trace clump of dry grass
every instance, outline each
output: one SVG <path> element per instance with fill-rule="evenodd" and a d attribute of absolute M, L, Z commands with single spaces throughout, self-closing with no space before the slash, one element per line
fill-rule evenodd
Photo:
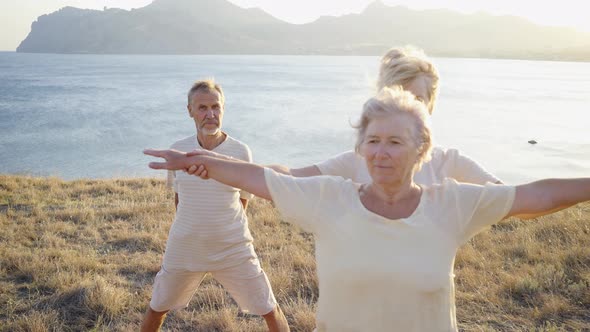
<path fill-rule="evenodd" d="M 158 271 L 168 231 L 174 215 L 173 197 L 160 180 L 148 179 L 63 181 L 59 179 L 0 175 L 0 331 L 124 331 L 137 330 L 150 297 L 153 278 Z M 456 260 L 457 308 L 461 331 L 555 331 L 590 330 L 590 206 L 586 203 L 535 221 L 509 220 L 481 234 L 460 250 Z M 254 200 L 249 207 L 250 225 L 255 241 L 255 247 L 293 331 L 311 331 L 315 325 L 314 314 L 318 293 L 312 236 L 283 222 L 275 209 L 266 201 Z M 264 331 L 266 326 L 260 317 L 241 314 L 235 303 L 216 281 L 207 277 L 186 309 L 171 314 L 164 325 L 167 331 Z"/>

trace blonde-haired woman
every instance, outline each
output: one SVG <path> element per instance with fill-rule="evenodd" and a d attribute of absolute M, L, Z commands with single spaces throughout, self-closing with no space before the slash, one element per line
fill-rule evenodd
<path fill-rule="evenodd" d="M 514 187 L 489 183 L 484 186 L 463 184 L 447 178 L 441 185 L 423 186 L 414 182 L 414 176 L 428 156 L 432 144 L 426 106 L 408 92 L 386 89 L 380 94 L 365 103 L 358 131 L 357 149 L 364 158 L 370 179 L 367 183 L 358 184 L 340 177 L 322 176 L 299 178 L 281 174 L 259 165 L 202 155 L 188 156 L 184 153 L 171 150 L 146 150 L 145 154 L 165 158 L 166 162 L 149 163 L 153 169 L 185 169 L 192 165 L 203 165 L 211 178 L 230 186 L 236 187 L 273 201 L 286 220 L 297 224 L 315 235 L 319 290 L 316 322 L 318 331 L 457 331 L 455 312 L 453 266 L 457 249 L 482 229 L 505 218 L 521 213 L 540 214 L 560 206 L 590 200 L 590 178 L 540 181 Z"/>
<path fill-rule="evenodd" d="M 424 51 L 411 46 L 391 48 L 381 59 L 377 83 L 377 90 L 379 91 L 386 87 L 400 86 L 414 94 L 417 100 L 424 102 L 428 109 L 429 114 L 432 114 L 439 91 L 439 74 L 436 68 L 426 55 Z"/>
<path fill-rule="evenodd" d="M 424 102 L 430 115 L 434 110 L 439 88 L 439 75 L 435 66 L 421 50 L 409 46 L 398 48 L 391 48 L 382 58 L 377 83 L 377 92 L 384 87 L 401 87 L 405 90 L 412 92 L 416 100 Z M 454 149 L 446 149 L 434 146 L 431 160 L 425 163 L 420 171 L 416 173 L 415 183 L 429 185 L 442 182 L 447 176 L 461 182 L 480 184 L 485 184 L 486 182 L 501 183 L 499 179 L 488 172 L 476 162 Z M 324 175 L 341 176 L 359 183 L 368 182 L 370 178 L 363 157 L 351 150 L 339 154 L 317 164 L 299 168 L 291 168 L 281 165 L 268 166 L 281 173 L 301 177 Z M 207 179 L 207 172 L 203 167 L 198 168 L 194 166 L 186 170 L 190 173 Z"/>

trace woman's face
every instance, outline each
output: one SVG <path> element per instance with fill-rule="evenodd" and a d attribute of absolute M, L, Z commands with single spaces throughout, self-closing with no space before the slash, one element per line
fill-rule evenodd
<path fill-rule="evenodd" d="M 373 119 L 369 122 L 366 130 L 364 139 L 361 145 L 360 153 L 364 156 L 369 172 L 374 183 L 384 185 L 398 185 L 412 180 L 414 167 L 419 157 L 419 153 L 418 148 L 414 140 L 415 120 L 409 114 L 393 114 Z"/>
<path fill-rule="evenodd" d="M 409 91 L 416 96 L 416 99 L 425 104 L 428 109 L 430 101 L 428 92 L 432 82 L 431 78 L 425 75 L 420 75 L 417 77 L 407 85 L 403 86 L 404 90 Z"/>

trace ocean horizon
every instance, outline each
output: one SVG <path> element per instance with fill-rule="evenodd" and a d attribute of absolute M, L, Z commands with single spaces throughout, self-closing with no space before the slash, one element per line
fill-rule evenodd
<path fill-rule="evenodd" d="M 0 173 L 61 177 L 65 179 L 162 176 L 164 172 L 147 169 L 151 158 L 141 155 L 144 148 L 167 148 L 175 141 L 195 133 L 194 125 L 186 110 L 186 93 L 194 80 L 213 76 L 223 87 L 227 97 L 223 131 L 251 146 L 255 162 L 281 164 L 296 167 L 310 165 L 353 147 L 354 132 L 350 125 L 357 119 L 364 101 L 374 93 L 379 56 L 171 55 L 89 55 L 33 54 L 0 51 Z M 590 176 L 590 114 L 590 63 L 466 58 L 432 58 L 441 73 L 441 92 L 432 119 L 436 145 L 458 149 L 507 183 L 521 183 L 547 177 L 573 177 Z"/>

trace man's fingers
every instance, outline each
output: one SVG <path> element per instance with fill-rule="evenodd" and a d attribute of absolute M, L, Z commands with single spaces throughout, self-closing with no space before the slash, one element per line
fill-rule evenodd
<path fill-rule="evenodd" d="M 200 165 L 195 173 L 195 175 L 196 175 L 203 179 L 207 179 L 207 172 L 204 166 L 205 165 Z"/>
<path fill-rule="evenodd" d="M 207 172 L 204 165 L 198 165 L 200 166 L 195 165 L 191 165 L 187 170 L 187 173 L 191 175 L 197 176 L 203 179 L 207 179 Z"/>
<path fill-rule="evenodd" d="M 150 162 L 148 166 L 153 169 L 166 169 L 167 163 L 165 162 Z"/>
<path fill-rule="evenodd" d="M 197 166 L 196 165 L 192 165 L 187 169 L 187 173 L 191 175 L 194 175 L 197 170 Z"/>

